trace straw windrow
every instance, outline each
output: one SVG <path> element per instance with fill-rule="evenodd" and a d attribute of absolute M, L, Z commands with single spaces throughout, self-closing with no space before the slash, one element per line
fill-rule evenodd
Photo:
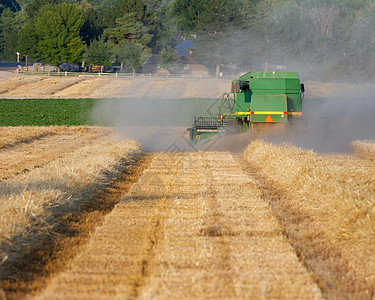
<path fill-rule="evenodd" d="M 366 140 L 362 141 L 355 141 L 351 143 L 351 145 L 356 153 L 361 157 L 370 160 L 375 161 L 375 141 L 369 141 Z"/>
<path fill-rule="evenodd" d="M 305 151 L 289 145 L 275 146 L 258 140 L 251 143 L 244 154 L 247 160 L 262 172 L 268 180 L 274 182 L 286 196 L 272 202 L 274 212 L 282 222 L 293 244 L 305 262 L 314 272 L 323 290 L 328 297 L 338 298 L 347 297 L 352 298 L 371 299 L 375 294 L 375 232 L 374 228 L 375 220 L 375 175 L 371 169 L 353 167 L 349 169 L 317 156 L 311 151 Z"/>
<path fill-rule="evenodd" d="M 79 210 L 89 203 L 91 194 L 103 187 L 114 177 L 118 175 L 121 169 L 132 163 L 141 152 L 139 144 L 133 141 L 124 141 L 122 142 L 104 142 L 82 148 L 61 158 L 48 163 L 42 168 L 36 168 L 25 174 L 21 174 L 11 179 L 0 182 L 0 261 L 1 275 L 7 276 L 6 268 L 21 253 L 37 247 L 34 243 L 37 244 L 43 241 L 43 236 L 54 235 L 54 226 L 59 226 L 60 219 L 68 214 Z"/>

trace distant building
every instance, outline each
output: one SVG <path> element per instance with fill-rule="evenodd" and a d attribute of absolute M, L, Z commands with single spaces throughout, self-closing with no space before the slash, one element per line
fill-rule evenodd
<path fill-rule="evenodd" d="M 177 53 L 177 55 L 190 55 L 191 53 L 191 49 L 194 45 L 194 42 L 190 40 L 186 40 L 176 46 L 175 48 Z"/>
<path fill-rule="evenodd" d="M 160 55 L 152 55 L 146 64 L 142 67 L 142 72 L 147 74 L 148 73 L 156 74 L 169 73 L 196 76 L 208 76 L 209 74 L 207 67 L 196 60 L 189 55 L 177 55 L 177 62 L 175 66 L 171 70 L 171 72 L 165 72 L 165 70 L 162 70 L 160 66 Z"/>
<path fill-rule="evenodd" d="M 177 35 L 173 37 L 179 44 L 175 47 L 177 59 L 176 65 L 172 68 L 171 68 L 170 72 L 165 70 L 161 69 L 160 62 L 160 55 L 152 55 L 146 64 L 143 66 L 142 71 L 144 73 L 162 74 L 164 73 L 168 74 L 170 73 L 187 75 L 196 76 L 208 76 L 209 74 L 207 67 L 203 64 L 191 57 L 192 50 L 191 50 L 194 45 L 194 42 L 190 40 L 184 40 L 183 36 Z"/>
<path fill-rule="evenodd" d="M 194 76 L 208 76 L 209 74 L 208 68 L 203 64 L 199 62 L 193 58 L 189 55 L 177 55 L 178 58 L 182 67 L 181 73 Z"/>

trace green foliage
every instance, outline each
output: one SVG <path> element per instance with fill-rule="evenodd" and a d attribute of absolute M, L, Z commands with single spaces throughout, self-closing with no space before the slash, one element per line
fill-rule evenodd
<path fill-rule="evenodd" d="M 240 24 L 242 15 L 240 3 L 244 1 L 236 0 L 175 0 L 170 3 L 169 10 L 169 14 L 176 24 L 178 29 L 186 31 L 199 31 L 209 32 L 213 34 L 220 33 L 224 30 L 224 28 L 232 24 Z"/>
<path fill-rule="evenodd" d="M 360 74 L 372 74 L 375 45 L 375 0 L 183 0 L 7 0 L 1 1 L 0 12 L 4 9 L 0 19 L 0 59 L 15 61 L 16 57 L 15 52 L 20 52 L 22 56 L 27 55 L 33 59 L 57 65 L 63 62 L 80 62 L 84 48 L 104 34 L 111 44 L 116 45 L 119 52 L 125 40 L 142 45 L 144 50 L 162 54 L 162 50 L 176 45 L 172 36 L 177 33 L 189 37 L 193 32 L 197 37 L 193 51 L 193 56 L 216 71 L 219 65 L 236 64 L 244 66 L 252 66 L 267 62 L 278 64 L 286 64 L 291 61 L 307 62 L 312 65 L 319 63 L 330 64 L 338 74 L 350 66 L 361 66 Z"/>
<path fill-rule="evenodd" d="M 130 14 L 134 14 L 134 21 L 142 23 L 143 27 L 147 28 L 147 32 L 141 34 L 148 34 L 151 36 L 145 37 L 146 39 L 151 38 L 150 42 L 146 42 L 148 47 L 154 47 L 157 45 L 157 41 L 158 35 L 161 30 L 163 26 L 161 22 L 163 19 L 163 9 L 165 5 L 156 6 L 157 3 L 151 3 L 154 1 L 134 0 L 118 0 L 114 6 L 107 9 L 104 15 L 107 22 L 107 28 L 113 28 L 117 27 L 116 23 L 116 19 L 124 17 Z"/>
<path fill-rule="evenodd" d="M 149 11 L 147 7 L 143 2 L 142 0 L 118 0 L 116 4 L 113 7 L 112 11 L 114 15 L 113 22 L 113 26 L 118 16 L 124 16 L 130 14 L 135 14 L 135 19 L 142 23 L 143 24 L 148 27 L 152 22 L 153 21 Z"/>
<path fill-rule="evenodd" d="M 137 21 L 135 13 L 129 13 L 115 20 L 116 25 L 113 27 L 105 29 L 104 33 L 109 39 L 113 44 L 121 44 L 125 40 L 130 40 L 133 42 L 141 44 L 145 46 L 151 41 L 152 35 L 148 33 L 148 28 L 143 25 L 142 22 Z"/>
<path fill-rule="evenodd" d="M 116 0 L 89 0 L 89 3 L 94 7 L 102 9 L 103 8 L 113 6 L 116 2 Z"/>
<path fill-rule="evenodd" d="M 199 23 L 199 15 L 203 8 L 202 1 L 198 0 L 190 0 L 192 1 L 185 0 L 175 0 L 170 2 L 168 13 L 170 18 L 174 21 L 178 30 L 187 31 L 194 31 Z"/>
<path fill-rule="evenodd" d="M 25 23 L 21 29 L 18 34 L 18 46 L 19 52 L 30 57 L 35 57 L 35 58 L 39 56 L 38 53 L 37 47 L 38 41 L 38 37 L 35 31 L 33 22 L 30 19 L 29 21 Z"/>
<path fill-rule="evenodd" d="M 20 30 L 22 25 L 25 21 L 25 16 L 22 12 L 18 12 L 14 13 L 9 9 L 5 9 L 1 15 L 0 20 L 0 51 L 2 59 L 11 61 L 15 61 L 17 57 L 16 52 L 19 52 L 18 46 L 18 33 Z"/>
<path fill-rule="evenodd" d="M 0 111 L 0 126 L 42 126 L 65 125 L 71 126 L 86 125 L 95 125 L 93 122 L 91 117 L 93 109 L 99 100 L 93 99 L 0 99 L 0 105 L 2 108 Z"/>
<path fill-rule="evenodd" d="M 243 15 L 241 8 L 249 10 L 249 6 L 244 6 L 242 0 L 175 0 L 170 3 L 169 10 L 169 14 L 172 19 L 180 30 L 196 33 L 198 38 L 195 42 L 195 46 L 193 50 L 193 56 L 207 65 L 213 68 L 215 65 L 215 73 L 219 73 L 219 64 L 228 63 L 230 44 L 225 42 L 227 36 L 225 31 L 232 30 L 237 26 L 242 25 L 244 13 Z"/>
<path fill-rule="evenodd" d="M 211 74 L 217 76 L 220 69 L 220 65 L 232 63 L 237 63 L 231 55 L 235 49 L 240 49 L 240 47 L 236 47 L 236 43 L 231 43 L 227 34 L 217 34 L 215 35 L 207 33 L 199 34 L 194 46 L 192 50 L 192 56 L 199 61 L 204 62 L 209 68 Z"/>
<path fill-rule="evenodd" d="M 92 65 L 107 66 L 112 64 L 113 60 L 113 46 L 106 42 L 104 36 L 102 36 L 97 40 L 93 40 L 88 48 L 86 53 L 85 56 L 85 60 L 87 64 Z"/>
<path fill-rule="evenodd" d="M 168 46 L 162 50 L 160 54 L 160 57 L 161 67 L 168 70 L 174 65 L 175 65 L 177 61 L 176 50 L 173 48 L 169 46 Z"/>
<path fill-rule="evenodd" d="M 91 8 L 84 9 L 83 13 L 84 15 L 84 23 L 81 28 L 80 31 L 80 35 L 87 46 L 89 46 L 91 41 L 99 38 L 99 37 L 103 32 L 103 18 L 101 12 L 94 8 L 90 7 Z"/>
<path fill-rule="evenodd" d="M 16 0 L 2 0 L 0 3 L 0 16 L 4 9 L 9 9 L 13 12 L 16 12 L 21 10 L 21 8 L 19 4 Z"/>
<path fill-rule="evenodd" d="M 128 40 L 124 40 L 121 45 L 117 48 L 116 52 L 118 61 L 122 63 L 124 66 L 132 69 L 134 74 L 136 69 L 142 67 L 147 61 L 151 55 L 151 50 L 148 48 L 138 43 L 131 42 Z"/>
<path fill-rule="evenodd" d="M 53 65 L 59 65 L 65 62 L 71 63 L 78 62 L 82 59 L 82 55 L 84 50 L 84 45 L 79 34 L 80 29 L 84 23 L 83 14 L 81 10 L 76 5 L 72 4 L 61 3 L 54 5 L 46 5 L 41 8 L 38 15 L 35 19 L 35 30 L 38 40 L 37 51 L 38 59 L 41 59 L 45 63 L 49 63 Z"/>
<path fill-rule="evenodd" d="M 32 0 L 26 7 L 26 11 L 30 18 L 33 18 L 37 16 L 40 9 L 44 6 L 50 4 L 56 4 L 61 1 L 55 0 Z"/>

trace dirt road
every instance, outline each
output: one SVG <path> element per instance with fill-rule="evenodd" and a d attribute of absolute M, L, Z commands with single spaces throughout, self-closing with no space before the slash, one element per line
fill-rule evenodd
<path fill-rule="evenodd" d="M 196 153 L 156 153 L 150 166 L 98 228 L 80 254 L 70 263 L 70 267 L 50 280 L 46 289 L 35 299 L 167 299 L 219 299 L 228 298 L 251 299 L 257 298 L 320 299 L 322 294 L 316 283 L 300 261 L 265 201 L 261 197 L 261 192 L 250 175 L 241 171 L 240 161 L 232 153 L 218 152 L 200 152 Z"/>

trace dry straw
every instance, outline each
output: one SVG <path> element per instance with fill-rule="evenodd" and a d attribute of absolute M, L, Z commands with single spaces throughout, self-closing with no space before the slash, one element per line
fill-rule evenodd
<path fill-rule="evenodd" d="M 98 227 L 80 254 L 71 261 L 70 266 L 51 280 L 47 288 L 35 299 L 321 299 L 320 290 L 295 254 L 293 249 L 283 235 L 277 220 L 270 211 L 267 203 L 260 198 L 261 193 L 254 181 L 241 170 L 241 163 L 235 159 L 231 153 L 219 152 L 197 152 L 193 153 L 161 153 L 156 155 L 149 166 L 123 199 L 106 217 L 102 226 Z"/>
<path fill-rule="evenodd" d="M 351 143 L 351 145 L 355 152 L 356 153 L 363 158 L 375 161 L 375 141 L 370 141 L 364 140 L 366 141 L 355 141 Z"/>
<path fill-rule="evenodd" d="M 123 141 L 121 142 L 104 142 L 84 147 L 47 164 L 42 168 L 36 168 L 25 174 L 21 174 L 9 180 L 0 181 L 0 240 L 1 244 L 0 261 L 3 264 L 18 252 L 27 249 L 33 248 L 33 240 L 38 241 L 38 236 L 54 233 L 54 226 L 59 226 L 59 219 L 70 212 L 78 210 L 90 201 L 90 196 L 99 188 L 103 188 L 113 177 L 118 175 L 121 168 L 132 162 L 141 151 L 139 144 L 133 141 Z"/>
<path fill-rule="evenodd" d="M 348 297 L 355 299 L 371 299 L 375 294 L 375 175 L 372 169 L 343 166 L 317 156 L 311 151 L 305 151 L 289 145 L 277 146 L 257 140 L 251 143 L 244 154 L 247 160 L 257 167 L 266 177 L 278 185 L 287 196 L 273 203 L 273 208 L 278 217 L 282 220 L 293 243 L 307 264 L 314 272 L 325 294 L 334 298 Z"/>
<path fill-rule="evenodd" d="M 35 139 L 44 137 L 52 134 L 51 127 L 0 127 L 0 149 L 2 149 L 11 146 L 17 145 L 17 144 L 31 141 Z"/>

